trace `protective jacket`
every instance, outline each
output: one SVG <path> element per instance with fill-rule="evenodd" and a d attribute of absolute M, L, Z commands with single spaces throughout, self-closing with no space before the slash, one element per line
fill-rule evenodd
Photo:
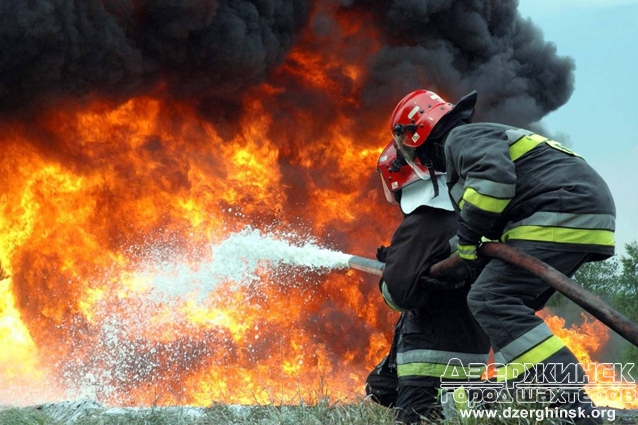
<path fill-rule="evenodd" d="M 419 280 L 422 274 L 426 274 L 431 265 L 446 258 L 456 249 L 455 242 L 455 235 L 458 224 L 456 214 L 450 211 L 425 207 L 420 207 L 410 214 L 406 215 L 392 237 L 391 244 L 388 248 L 381 286 L 382 293 L 386 302 L 395 310 L 411 310 L 421 308 L 427 308 L 431 295 L 430 291 L 424 291 L 423 283 Z"/>
<path fill-rule="evenodd" d="M 589 260 L 602 260 L 614 255 L 615 205 L 611 194 L 603 179 L 582 157 L 557 142 L 523 129 L 492 123 L 477 123 L 458 126 L 451 130 L 445 142 L 446 169 L 448 174 L 448 187 L 452 201 L 461 219 L 477 234 L 512 244 L 530 244 L 555 251 L 584 252 L 593 254 Z"/>
<path fill-rule="evenodd" d="M 469 311 L 466 298 L 469 287 L 463 280 L 463 276 L 457 277 L 456 289 L 443 289 L 428 287 L 420 278 L 433 264 L 446 258 L 455 250 L 454 238 L 457 228 L 457 217 L 456 212 L 422 206 L 406 216 L 395 232 L 387 251 L 386 263 L 381 282 L 381 290 L 387 305 L 403 312 L 396 333 L 396 367 L 398 378 L 398 386 L 416 386 L 438 388 L 443 380 L 459 380 L 478 379 L 485 368 L 468 366 L 472 364 L 486 364 L 490 348 L 489 340 Z"/>

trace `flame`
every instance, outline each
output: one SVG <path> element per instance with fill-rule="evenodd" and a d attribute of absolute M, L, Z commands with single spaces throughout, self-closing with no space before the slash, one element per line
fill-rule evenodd
<path fill-rule="evenodd" d="M 359 175 L 325 187 L 309 184 L 307 206 L 289 207 L 290 182 L 283 181 L 278 145 L 263 136 L 271 122 L 260 103 L 255 101 L 250 110 L 258 118 L 231 140 L 223 140 L 212 125 L 198 118 L 192 111 L 149 98 L 136 98 L 105 112 L 100 104 L 89 110 L 52 115 L 43 121 L 52 138 L 63 147 L 66 158 L 50 156 L 21 130 L 2 140 L 6 148 L 0 161 L 10 184 L 2 184 L 2 263 L 10 277 L 1 282 L 0 338 L 8 349 L 0 356 L 0 374 L 13 392 L 1 396 L 20 403 L 34 387 L 82 391 L 108 404 L 131 405 L 155 402 L 208 405 L 214 402 L 265 403 L 295 399 L 316 400 L 321 389 L 338 398 L 361 394 L 366 373 L 385 353 L 392 328 L 392 315 L 386 312 L 370 279 L 352 271 L 323 274 L 297 272 L 281 276 L 262 269 L 259 283 L 238 289 L 229 282 L 221 282 L 211 293 L 156 299 L 152 280 L 161 270 L 145 273 L 145 264 L 171 260 L 194 270 L 215 244 L 240 227 L 268 220 L 269 227 L 287 229 L 302 218 L 314 236 L 326 239 L 329 232 L 357 233 L 357 239 L 336 241 L 348 249 L 369 249 L 380 242 L 371 217 L 365 226 L 356 221 L 371 215 L 376 197 L 361 203 Z M 340 153 L 329 166 L 337 179 L 351 169 L 364 176 L 370 173 L 379 152 L 373 149 L 357 150 L 346 137 L 336 138 Z M 55 399 L 63 394 L 34 394 Z"/>
<path fill-rule="evenodd" d="M 579 325 L 573 325 L 569 328 L 565 328 L 565 320 L 559 316 L 551 315 L 547 308 L 538 313 L 544 320 L 556 336 L 560 338 L 563 342 L 574 354 L 578 360 L 583 366 L 590 382 L 585 388 L 592 399 L 598 406 L 625 409 L 634 409 L 638 407 L 638 401 L 636 397 L 638 387 L 629 372 L 622 369 L 627 365 L 616 363 L 602 363 L 592 360 L 592 355 L 607 345 L 609 339 L 608 328 L 601 322 L 582 313 L 583 322 Z"/>
<path fill-rule="evenodd" d="M 224 124 L 201 113 L 195 103 L 168 101 L 161 94 L 131 98 L 117 105 L 96 99 L 80 108 L 62 107 L 44 112 L 31 121 L 4 123 L 0 138 L 0 263 L 8 276 L 0 281 L 0 380 L 0 402 L 17 405 L 87 396 L 108 405 L 180 404 L 206 406 L 216 402 L 260 404 L 318 400 L 323 397 L 342 399 L 361 396 L 366 375 L 387 352 L 396 316 L 380 300 L 376 278 L 351 271 L 316 272 L 296 269 L 260 269 L 257 281 L 245 286 L 232 281 L 208 282 L 197 274 L 202 263 L 210 260 L 211 247 L 246 226 L 285 231 L 298 230 L 301 235 L 353 254 L 371 256 L 380 243 L 387 243 L 400 213 L 381 199 L 374 169 L 384 138 L 370 137 L 385 134 L 385 111 L 381 111 L 365 133 L 357 132 L 353 116 L 342 112 L 356 107 L 363 63 L 379 46 L 375 32 L 360 16 L 355 20 L 335 13 L 333 19 L 341 28 L 340 36 L 354 40 L 357 52 L 325 49 L 307 34 L 267 82 L 241 95 L 241 109 Z M 320 104 L 300 107 L 276 101 L 295 90 L 308 91 L 333 105 L 328 117 L 322 116 Z M 348 44 L 331 42 L 332 33 L 322 37 L 334 46 Z"/>

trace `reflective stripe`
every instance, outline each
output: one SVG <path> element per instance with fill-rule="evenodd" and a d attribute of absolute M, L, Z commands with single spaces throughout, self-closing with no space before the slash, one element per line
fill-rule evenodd
<path fill-rule="evenodd" d="M 381 286 L 381 290 L 383 298 L 386 304 L 393 310 L 398 311 L 402 311 L 402 309 L 401 309 L 395 305 L 389 292 L 387 288 L 387 285 L 385 281 L 382 281 Z"/>
<path fill-rule="evenodd" d="M 550 329 L 545 323 L 542 323 L 514 340 L 501 349 L 500 353 L 505 361 L 505 363 L 511 362 L 515 358 L 519 356 L 549 337 L 553 335 Z"/>
<path fill-rule="evenodd" d="M 477 260 L 478 258 L 477 249 L 477 245 L 463 245 L 459 244 L 458 247 L 459 256 L 463 259 L 472 260 Z"/>
<path fill-rule="evenodd" d="M 545 143 L 552 148 L 573 156 L 581 158 L 583 157 L 558 142 L 536 134 L 527 134 L 517 139 L 509 146 L 511 160 L 515 161 L 525 154 L 533 149 L 541 143 Z M 508 137 L 512 137 L 514 133 L 507 130 Z"/>
<path fill-rule="evenodd" d="M 472 178 L 468 178 L 464 184 L 466 187 L 471 188 L 484 195 L 499 199 L 507 199 L 512 198 L 515 194 L 515 184 L 511 184 L 501 183 L 483 179 Z"/>
<path fill-rule="evenodd" d="M 584 230 L 555 227 L 525 226 L 519 226 L 503 234 L 502 241 L 506 242 L 511 239 L 540 241 L 549 242 L 579 244 L 588 244 L 615 247 L 615 236 L 613 231 L 603 230 L 592 230 L 588 229 Z"/>
<path fill-rule="evenodd" d="M 467 188 L 464 193 L 462 202 L 468 202 L 480 209 L 486 211 L 494 213 L 501 213 L 509 203 L 511 199 L 499 199 L 486 195 L 481 194 L 476 191 L 472 188 Z"/>
<path fill-rule="evenodd" d="M 523 373 L 538 364 L 543 362 L 565 346 L 560 339 L 555 336 L 552 336 L 541 343 L 524 354 L 513 360 L 505 366 L 496 370 L 496 381 L 502 381 L 516 378 Z"/>
<path fill-rule="evenodd" d="M 453 352 L 440 350 L 420 349 L 411 350 L 397 354 L 396 360 L 398 365 L 418 362 L 425 363 L 468 365 L 472 363 L 478 363 L 485 364 L 488 359 L 488 353 L 482 354 Z"/>
<path fill-rule="evenodd" d="M 615 230 L 615 217 L 610 214 L 580 214 L 553 212 L 540 211 L 520 221 L 513 223 L 509 223 L 504 230 L 506 232 L 511 229 L 522 225 L 543 226 L 549 226 L 565 228 L 598 230 L 602 229 L 611 230 Z"/>
<path fill-rule="evenodd" d="M 545 143 L 551 147 L 558 150 L 568 154 L 572 156 L 574 156 L 585 159 L 582 156 L 558 142 L 553 140 L 547 140 Z"/>
<path fill-rule="evenodd" d="M 538 145 L 548 140 L 547 138 L 534 134 L 530 134 L 520 138 L 510 145 L 509 149 L 510 153 L 510 157 L 512 161 L 515 161 Z"/>
<path fill-rule="evenodd" d="M 499 350 L 499 352 L 494 353 L 494 360 L 495 364 L 503 364 L 507 363 L 507 362 Z"/>
<path fill-rule="evenodd" d="M 480 379 L 485 369 L 485 364 L 472 367 L 457 365 L 426 363 L 409 363 L 407 364 L 397 365 L 397 375 L 399 378 L 409 376 L 425 376 L 459 380 Z"/>

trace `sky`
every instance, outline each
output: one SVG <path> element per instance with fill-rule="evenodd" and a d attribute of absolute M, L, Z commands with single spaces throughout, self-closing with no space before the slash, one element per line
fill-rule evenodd
<path fill-rule="evenodd" d="M 548 136 L 558 138 L 586 159 L 608 183 L 615 200 L 617 212 L 616 231 L 617 255 L 626 254 L 625 245 L 638 240 L 638 31 L 638 0 L 519 0 L 519 10 L 522 16 L 530 18 L 543 32 L 546 40 L 555 44 L 559 55 L 570 56 L 575 60 L 575 89 L 569 101 L 556 111 L 546 116 L 540 123 L 549 131 Z"/>

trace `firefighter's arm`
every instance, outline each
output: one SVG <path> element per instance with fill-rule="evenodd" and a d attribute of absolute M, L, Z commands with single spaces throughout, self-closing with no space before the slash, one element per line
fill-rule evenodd
<path fill-rule="evenodd" d="M 396 311 L 403 311 L 394 301 L 388 290 L 387 284 L 382 277 L 379 282 L 379 289 L 382 295 L 383 299 L 387 306 Z M 376 257 L 380 262 L 386 263 L 388 249 L 385 245 L 381 245 L 377 248 Z"/>
<path fill-rule="evenodd" d="M 410 273 L 410 265 L 404 262 L 401 264 L 391 260 L 384 270 L 383 275 L 379 283 L 379 288 L 385 303 L 392 309 L 398 311 L 408 311 L 423 307 L 427 304 L 429 296 L 426 289 L 422 285 L 419 275 Z M 387 249 L 392 252 L 392 246 Z"/>
<path fill-rule="evenodd" d="M 426 260 L 430 255 L 430 248 L 424 245 L 432 237 L 423 231 L 427 222 L 417 214 L 406 216 L 395 232 L 390 244 L 385 250 L 381 250 L 385 266 L 380 284 L 380 289 L 386 303 L 395 310 L 412 310 L 426 305 L 428 296 L 420 284 L 418 278 Z"/>
<path fill-rule="evenodd" d="M 508 141 L 505 132 L 499 129 L 483 128 L 467 130 L 462 127 L 456 130 L 450 146 L 446 146 L 446 154 L 452 162 L 454 169 L 464 181 L 463 194 L 459 203 L 459 254 L 465 260 L 476 260 L 481 237 L 491 235 L 503 212 L 515 195 L 516 179 L 515 167 L 510 158 Z"/>
<path fill-rule="evenodd" d="M 385 303 L 392 309 L 396 311 L 407 311 L 425 307 L 428 300 L 430 292 L 435 291 L 458 289 L 466 284 L 467 280 L 467 274 L 463 268 L 458 270 L 454 275 L 437 278 L 432 277 L 425 273 L 421 274 L 415 282 L 414 288 L 418 288 L 415 298 L 405 297 L 400 294 L 393 296 L 386 281 L 382 278 L 379 283 L 379 288 Z M 464 276 L 459 277 L 459 273 Z"/>
<path fill-rule="evenodd" d="M 472 284 L 478 275 L 465 267 L 454 268 L 445 275 L 435 278 L 429 275 L 432 264 L 427 266 L 427 271 L 420 276 L 420 279 L 423 285 L 431 290 L 448 290 L 457 289 Z M 446 256 L 435 261 L 435 263 L 448 259 L 458 251 L 458 237 L 456 235 L 448 241 L 449 249 Z"/>
<path fill-rule="evenodd" d="M 439 259 L 447 257 L 451 251 L 451 246 L 449 242 L 438 239 L 439 234 L 434 237 L 425 232 L 418 232 L 423 228 L 406 226 L 398 229 L 397 233 L 393 239 L 393 244 L 388 247 L 384 259 L 387 260 L 379 287 L 385 302 L 391 308 L 398 311 L 412 310 L 426 307 L 432 291 L 457 288 L 459 281 L 465 280 L 465 276 L 447 276 L 440 279 L 429 276 L 429 267 Z M 425 240 L 428 246 L 420 246 L 415 240 Z M 420 225 L 432 223 L 414 221 L 413 223 Z"/>

